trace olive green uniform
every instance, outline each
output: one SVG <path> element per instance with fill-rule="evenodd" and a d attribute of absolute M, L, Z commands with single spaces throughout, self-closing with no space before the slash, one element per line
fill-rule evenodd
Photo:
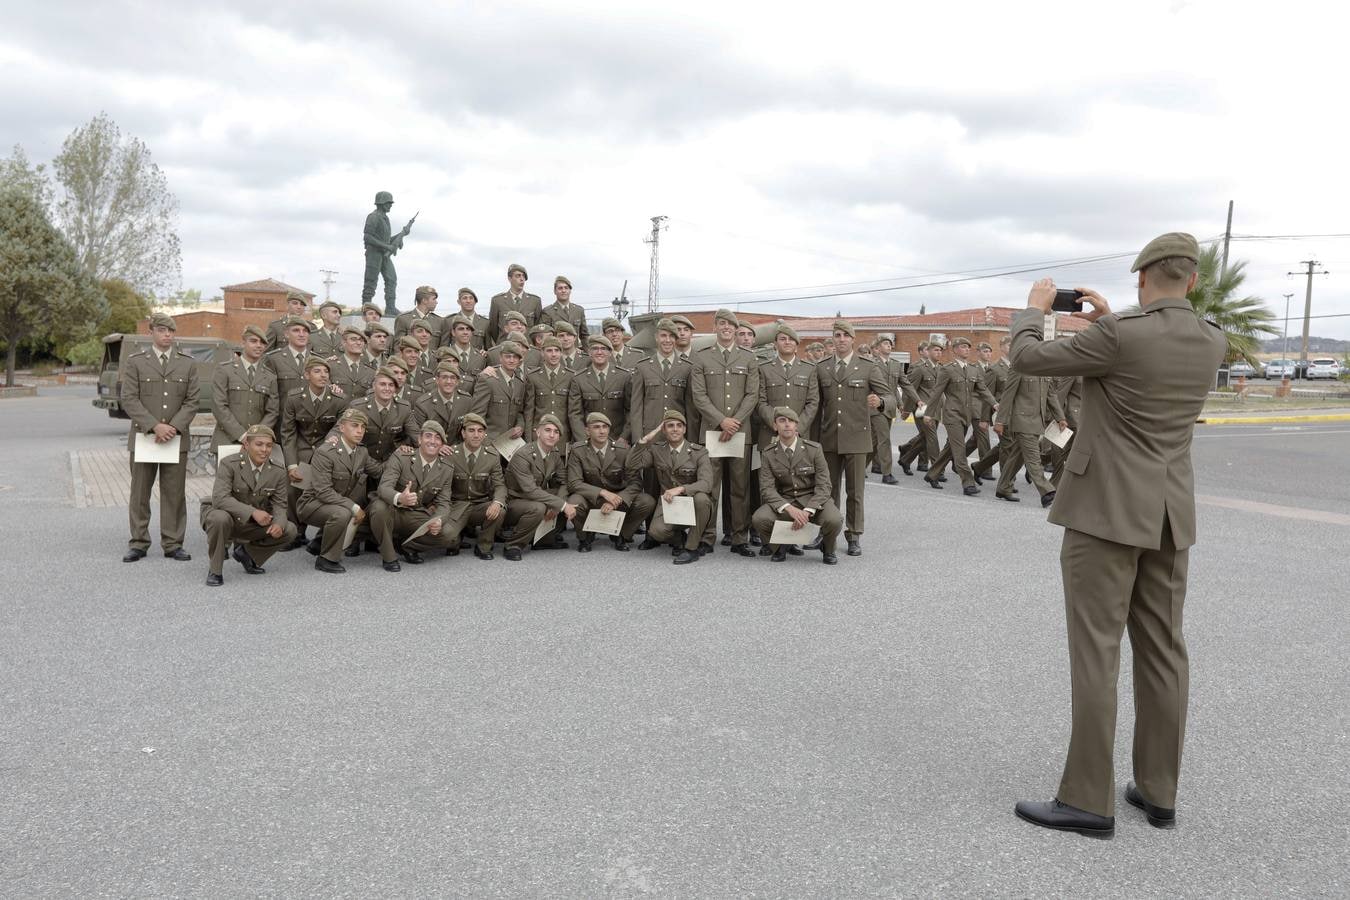
<path fill-rule="evenodd" d="M 334 444 L 321 443 L 314 451 L 311 461 L 311 478 L 300 498 L 297 509 L 300 522 L 321 528 L 319 556 L 332 563 L 338 563 L 343 550 L 343 539 L 356 510 L 365 504 L 368 483 L 379 480 L 383 468 L 370 457 L 364 445 L 351 448 L 340 437 Z"/>
<path fill-rule="evenodd" d="M 1023 464 L 1040 495 L 1044 496 L 1055 489 L 1046 477 L 1042 462 L 1040 444 L 1047 422 L 1062 420 L 1063 414 L 1049 378 L 1012 372 L 1008 377 L 995 422 L 1004 427 L 999 446 L 1006 449 L 1000 460 L 1000 473 L 996 491 L 1002 495 L 1012 492 L 1017 471 Z"/>
<path fill-rule="evenodd" d="M 759 381 L 758 362 L 754 354 L 738 346 L 724 348 L 716 344 L 693 353 L 690 392 L 702 429 L 718 430 L 724 418 L 736 418 L 746 436 L 747 448 L 752 440 L 752 419 L 759 397 Z M 709 491 L 713 506 L 713 514 L 704 531 L 703 544 L 715 543 L 717 510 L 724 475 L 729 485 L 728 502 L 731 508 L 731 541 L 734 546 L 747 544 L 750 520 L 749 497 L 750 464 L 747 456 L 736 459 L 721 457 L 711 461 L 712 481 Z"/>
<path fill-rule="evenodd" d="M 589 441 L 574 444 L 570 449 L 566 465 L 569 502 L 577 506 L 577 532 L 581 533 L 588 511 L 600 508 L 605 502 L 600 493 L 602 488 L 620 496 L 622 503 L 616 508 L 625 514 L 620 536 L 624 541 L 631 541 L 636 530 L 654 510 L 655 502 L 651 496 L 643 492 L 640 474 L 628 468 L 629 450 L 609 440 L 602 450 L 597 450 Z"/>
<path fill-rule="evenodd" d="M 500 454 L 485 442 L 475 454 L 471 454 L 465 445 L 456 446 L 446 461 L 452 470 L 450 487 L 451 505 L 446 517 L 444 531 L 447 548 L 458 548 L 461 534 L 468 527 L 477 527 L 477 549 L 484 554 L 491 552 L 498 527 L 504 521 L 508 499 Z M 488 506 L 494 501 L 501 505 L 501 512 L 495 520 L 488 521 L 485 516 Z"/>
<path fill-rule="evenodd" d="M 484 418 L 487 423 L 487 440 L 491 442 L 514 428 L 521 428 L 522 437 L 527 434 L 525 418 L 526 385 L 519 375 L 507 379 L 505 369 L 500 369 L 492 377 L 479 377 L 475 383 L 473 411 Z"/>
<path fill-rule="evenodd" d="M 914 405 L 906 407 L 904 412 L 913 414 L 918 434 L 900 447 L 899 461 L 906 467 L 917 461 L 921 468 L 925 468 L 941 454 L 935 424 L 931 425 L 924 422 L 923 417 L 916 412 L 919 404 L 928 405 L 936 386 L 939 367 L 928 359 L 922 357 L 912 365 L 908 374 L 916 395 Z M 927 410 L 937 420 L 940 410 Z"/>
<path fill-rule="evenodd" d="M 872 411 L 871 422 L 873 437 L 873 458 L 883 476 L 892 474 L 894 466 L 894 454 L 891 443 L 891 430 L 898 409 L 916 406 L 918 401 L 914 388 L 904 371 L 904 365 L 896 358 L 889 356 L 884 360 L 874 357 L 873 361 L 877 365 L 888 385 L 888 395 L 896 400 L 888 415 L 881 409 Z"/>
<path fill-rule="evenodd" d="M 451 507 L 450 481 L 453 469 L 438 457 L 428 464 L 419 452 L 412 455 L 395 455 L 384 466 L 376 494 L 367 507 L 372 535 L 379 545 L 382 562 L 390 562 L 396 559 L 395 541 L 401 541 L 404 551 L 419 551 L 441 549 L 447 546 L 444 520 Z M 442 518 L 442 532 L 438 536 L 425 533 L 410 542 L 404 539 L 428 522 L 431 518 Z M 417 503 L 412 508 L 398 505 L 397 496 L 409 486 L 417 495 Z"/>
<path fill-rule="evenodd" d="M 611 439 L 628 439 L 630 435 L 627 418 L 632 396 L 631 372 L 611 364 L 601 373 L 591 365 L 572 375 L 568 403 L 568 421 L 572 435 L 579 438 L 585 435 L 585 419 L 590 413 L 599 412 L 607 416 L 611 424 Z"/>
<path fill-rule="evenodd" d="M 441 345 L 451 340 L 446 334 L 446 320 L 434 312 L 423 314 L 415 309 L 398 315 L 395 319 L 394 332 L 394 342 L 410 333 L 410 329 L 415 322 L 422 322 L 430 332 L 430 338 L 428 349 L 433 352 Z"/>
<path fill-rule="evenodd" d="M 792 408 L 799 415 L 799 432 L 806 435 L 816 426 L 820 402 L 819 385 L 814 364 L 798 358 L 786 363 L 776 355 L 772 360 L 760 363 L 758 369 L 760 386 L 757 407 L 757 415 L 760 423 L 759 444 L 761 451 L 768 448 L 776 438 L 773 421 L 773 409 L 780 407 Z"/>
<path fill-rule="evenodd" d="M 537 425 L 540 417 L 546 414 L 554 415 L 562 424 L 560 443 L 567 440 L 570 432 L 568 410 L 570 396 L 573 390 L 572 383 L 573 374 L 561 366 L 551 373 L 545 366 L 534 370 L 525 375 L 525 421 L 532 427 Z"/>
<path fill-rule="evenodd" d="M 545 324 L 554 325 L 559 322 L 565 322 L 571 325 L 575 329 L 579 346 L 586 346 L 586 341 L 589 334 L 586 322 L 586 314 L 584 309 L 576 303 L 570 301 L 565 304 L 556 301 L 543 309 L 538 321 Z"/>
<path fill-rule="evenodd" d="M 502 339 L 506 331 L 503 319 L 506 313 L 516 311 L 525 317 L 527 329 L 539 322 L 542 314 L 542 302 L 539 296 L 526 292 L 517 295 L 508 291 L 494 295 L 491 299 L 487 330 L 487 342 L 495 344 Z M 529 344 L 522 339 L 522 343 Z"/>
<path fill-rule="evenodd" d="M 763 503 L 754 514 L 753 523 L 764 545 L 769 545 L 775 521 L 791 519 L 784 511 L 788 505 L 811 511 L 811 521 L 821 528 L 821 550 L 826 555 L 835 553 L 838 536 L 843 527 L 843 519 L 831 496 L 832 490 L 826 458 L 819 444 L 799 436 L 791 451 L 775 438 L 762 452 L 759 474 L 760 490 Z"/>
<path fill-rule="evenodd" d="M 821 446 L 825 454 L 835 505 L 839 505 L 845 477 L 848 482 L 846 510 L 846 539 L 854 540 L 863 534 L 865 521 L 864 499 L 867 459 L 872 449 L 871 409 L 868 404 L 868 394 L 876 394 L 881 399 L 881 409 L 894 415 L 895 399 L 883 374 L 873 361 L 855 352 L 847 362 L 834 356 L 821 361 L 816 367 L 821 404 Z"/>
<path fill-rule="evenodd" d="M 121 367 L 121 405 L 131 420 L 128 437 L 131 477 L 129 504 L 130 549 L 145 551 L 150 545 L 149 531 L 151 495 L 155 482 L 159 480 L 161 547 L 167 555 L 180 548 L 185 538 L 187 520 L 185 487 L 191 423 L 197 412 L 199 397 L 199 384 L 195 359 L 173 347 L 167 351 L 164 363 L 152 346 L 130 356 Z M 180 447 L 179 461 L 175 463 L 136 463 L 133 458 L 136 434 L 152 434 L 156 424 L 169 424 L 177 430 Z"/>
<path fill-rule="evenodd" d="M 464 416 L 473 410 L 473 398 L 457 391 L 448 400 L 437 387 L 417 397 L 412 406 L 412 432 L 419 435 L 422 425 L 429 420 L 434 420 L 442 426 L 446 433 L 445 442 L 450 445 L 457 444 L 461 439 Z"/>
<path fill-rule="evenodd" d="M 245 452 L 225 456 L 217 466 L 211 499 L 201 501 L 201 523 L 207 537 L 209 553 L 209 572 L 220 575 L 231 541 L 240 544 L 257 565 L 261 566 L 279 549 L 292 541 L 297 533 L 295 524 L 287 519 L 288 479 L 284 468 L 268 459 L 257 472 Z M 256 509 L 272 514 L 272 523 L 282 527 L 282 534 L 275 539 L 267 534 L 268 527 L 260 525 L 251 517 Z"/>
<path fill-rule="evenodd" d="M 664 442 L 636 443 L 628 456 L 627 465 L 635 473 L 649 467 L 654 471 L 660 493 L 678 486 L 685 486 L 684 494 L 692 499 L 695 511 L 695 525 L 687 528 L 683 549 L 696 551 L 706 529 L 714 523 L 714 505 L 710 495 L 714 480 L 714 471 L 706 450 L 702 447 L 686 440 L 677 451 Z M 659 496 L 654 501 L 654 512 L 648 531 L 650 540 L 674 545 L 676 530 L 687 526 L 670 526 L 665 523 Z"/>
<path fill-rule="evenodd" d="M 689 419 L 691 415 L 689 389 L 692 368 L 689 362 L 680 358 L 677 352 L 668 360 L 663 361 L 659 354 L 639 359 L 632 370 L 630 404 L 628 414 L 629 430 L 635 441 L 661 424 L 666 410 L 678 411 Z"/>
<path fill-rule="evenodd" d="M 940 368 L 927 416 L 936 419 L 940 417 L 946 436 L 945 445 L 925 477 L 932 482 L 940 478 L 949 460 L 964 486 L 976 486 L 974 475 L 966 455 L 966 432 L 979 421 L 972 416 L 978 414 L 982 401 L 992 405 L 996 400 L 985 384 L 983 374 L 977 363 L 953 361 Z"/>
<path fill-rule="evenodd" d="M 546 452 L 536 440 L 519 449 L 512 457 L 506 468 L 505 479 L 508 498 L 505 523 L 514 530 L 511 540 L 506 544 L 507 548 L 522 549 L 534 543 L 534 533 L 544 518 L 547 510 L 552 509 L 560 512 L 567 501 L 566 473 L 561 451 L 556 449 Z M 557 515 L 554 529 L 543 540 L 547 542 L 562 531 L 567 521 L 563 515 Z"/>
<path fill-rule="evenodd" d="M 360 359 L 354 364 L 342 353 L 330 365 L 330 384 L 340 389 L 344 398 L 351 402 L 368 396 L 376 370 L 365 365 L 364 360 Z"/>
<path fill-rule="evenodd" d="M 216 422 L 211 441 L 211 448 L 214 452 L 219 446 L 240 443 L 244 433 L 251 425 L 262 424 L 275 431 L 279 429 L 280 407 L 277 380 L 271 369 L 264 366 L 261 360 L 251 366 L 241 357 L 232 361 L 220 364 L 213 375 L 213 412 Z"/>

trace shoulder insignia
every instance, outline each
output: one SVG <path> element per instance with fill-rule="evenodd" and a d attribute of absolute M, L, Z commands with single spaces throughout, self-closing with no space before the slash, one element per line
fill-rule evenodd
<path fill-rule="evenodd" d="M 300 396 L 305 392 L 306 388 L 304 387 L 297 387 L 289 390 L 287 394 L 288 397 L 293 396 Z"/>

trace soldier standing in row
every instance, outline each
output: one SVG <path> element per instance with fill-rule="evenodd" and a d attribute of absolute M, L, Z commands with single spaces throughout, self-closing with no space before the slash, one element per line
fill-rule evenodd
<path fill-rule="evenodd" d="M 509 289 L 492 297 L 489 312 L 488 340 L 495 343 L 507 337 L 504 318 L 507 312 L 515 312 L 521 314 L 525 329 L 538 322 L 542 312 L 542 303 L 539 296 L 525 292 L 525 286 L 528 276 L 524 267 L 513 263 L 508 268 L 507 273 Z"/>
<path fill-rule="evenodd" d="M 569 415 L 569 401 L 572 390 L 572 373 L 561 366 L 561 345 L 556 337 L 550 336 L 544 340 L 541 351 L 542 365 L 525 375 L 525 422 L 537 422 L 544 414 L 552 414 L 564 423 L 561 443 L 568 444 L 569 434 L 576 435 L 568 429 Z"/>
<path fill-rule="evenodd" d="M 427 422 L 434 421 L 440 424 L 444 432 L 442 455 L 447 456 L 452 445 L 460 442 L 464 420 L 473 410 L 473 398 L 462 393 L 457 389 L 461 380 L 457 366 L 451 359 L 438 364 L 433 388 L 418 396 L 413 406 L 412 419 L 418 433 Z"/>
<path fill-rule="evenodd" d="M 907 373 L 916 394 L 914 406 L 906 411 L 912 413 L 918 434 L 899 447 L 899 465 L 906 475 L 912 475 L 911 465 L 917 463 L 918 471 L 927 471 L 931 462 L 939 456 L 940 448 L 935 427 L 927 422 L 919 411 L 918 406 L 927 407 L 936 384 L 942 345 L 938 340 L 921 342 L 918 348 L 918 358 Z"/>
<path fill-rule="evenodd" d="M 692 366 L 677 355 L 675 341 L 676 326 L 670 318 L 661 318 L 655 326 L 656 353 L 639 360 L 633 370 L 629 422 L 631 435 L 640 436 L 659 426 L 666 410 L 677 410 L 687 416 L 689 403 L 688 391 Z"/>
<path fill-rule="evenodd" d="M 776 355 L 772 360 L 759 364 L 760 385 L 757 412 L 761 425 L 759 442 L 761 452 L 769 447 L 775 436 L 775 409 L 782 407 L 791 408 L 798 416 L 800 434 L 808 433 L 817 421 L 820 401 L 819 386 L 814 364 L 797 358 L 799 339 L 795 330 L 785 323 L 778 323 L 774 339 Z"/>
<path fill-rule="evenodd" d="M 293 390 L 304 383 L 306 362 L 310 355 L 308 345 L 313 326 L 309 319 L 294 317 L 287 321 L 285 328 L 286 344 L 264 355 L 263 361 L 273 372 L 277 381 L 279 396 L 284 398 Z"/>
<path fill-rule="evenodd" d="M 460 391 L 472 396 L 478 374 L 487 366 L 487 356 L 480 348 L 475 335 L 475 322 L 466 316 L 456 315 L 448 321 L 450 340 L 448 347 L 453 357 L 458 363 L 460 375 Z"/>
<path fill-rule="evenodd" d="M 585 310 L 571 301 L 573 285 L 565 275 L 557 275 L 553 286 L 555 302 L 542 310 L 539 321 L 547 324 L 554 328 L 560 323 L 567 323 L 574 329 L 580 341 L 584 343 L 588 335 Z"/>
<path fill-rule="evenodd" d="M 333 360 L 341 351 L 340 329 L 341 307 L 335 301 L 327 300 L 319 306 L 320 324 L 313 330 L 308 343 L 308 352 L 316 354 L 326 359 Z"/>
<path fill-rule="evenodd" d="M 891 432 L 897 409 L 904 408 L 912 409 L 918 402 L 914 387 L 905 373 L 903 363 L 890 357 L 895 342 L 892 334 L 881 334 L 875 342 L 873 360 L 879 368 L 889 387 L 888 396 L 892 397 L 896 404 L 888 415 L 882 410 L 873 411 L 872 418 L 874 471 L 882 475 L 882 484 L 893 485 L 898 483 L 893 474 L 893 457 L 891 441 Z"/>
<path fill-rule="evenodd" d="M 286 330 L 292 319 L 308 319 L 308 303 L 305 295 L 296 291 L 291 291 L 287 293 L 286 304 L 287 312 L 279 318 L 270 322 L 267 329 L 266 350 L 269 352 L 283 346 L 287 343 Z"/>
<path fill-rule="evenodd" d="M 568 401 L 568 419 L 573 435 L 585 434 L 585 419 L 591 412 L 603 412 L 613 424 L 610 433 L 615 441 L 624 446 L 628 445 L 627 411 L 631 400 L 631 373 L 610 363 L 612 345 L 608 338 L 599 335 L 588 338 L 588 348 L 591 364 L 572 376 Z"/>
<path fill-rule="evenodd" d="M 223 585 L 223 567 L 227 549 L 234 542 L 233 556 L 250 576 L 264 574 L 263 564 L 279 549 L 287 545 L 296 536 L 296 526 L 287 519 L 287 481 L 284 468 L 271 461 L 275 433 L 267 425 L 253 424 L 243 435 L 241 452 L 227 456 L 217 465 L 211 498 L 202 502 L 201 523 L 208 542 L 209 564 L 206 586 Z"/>
<path fill-rule="evenodd" d="M 507 341 L 498 347 L 500 363 L 493 375 L 480 375 L 475 382 L 473 411 L 484 418 L 487 424 L 489 442 L 495 442 L 503 435 L 513 438 L 522 438 L 526 428 L 524 413 L 526 398 L 526 385 L 516 372 L 524 351 L 521 345 L 513 341 Z"/>
<path fill-rule="evenodd" d="M 255 325 L 248 325 L 242 330 L 242 355 L 218 366 L 213 376 L 213 411 L 216 423 L 211 442 L 212 452 L 222 445 L 240 443 L 250 426 L 261 424 L 274 431 L 279 427 L 280 401 L 275 373 L 261 363 L 266 341 L 263 330 Z"/>
<path fill-rule="evenodd" d="M 379 321 L 367 322 L 365 329 L 367 344 L 362 360 L 364 365 L 371 369 L 376 370 L 383 365 L 389 354 L 389 343 L 392 337 L 392 332 Z"/>
<path fill-rule="evenodd" d="M 476 312 L 476 306 L 478 299 L 475 292 L 470 287 L 460 287 L 457 296 L 460 316 L 471 324 L 471 341 L 474 347 L 480 350 L 485 349 L 489 328 L 489 320 Z"/>
<path fill-rule="evenodd" d="M 423 285 L 416 288 L 414 298 L 414 309 L 399 315 L 395 318 L 394 335 L 396 340 L 411 331 L 411 326 L 416 322 L 422 322 L 426 326 L 429 337 L 428 349 L 433 351 L 448 339 L 443 336 L 444 319 L 435 313 L 438 302 L 438 293 L 433 286 Z"/>
<path fill-rule="evenodd" d="M 330 382 L 341 390 L 341 395 L 351 400 L 359 399 L 367 395 L 375 371 L 364 364 L 365 351 L 367 341 L 365 333 L 359 326 L 347 325 L 341 330 L 342 342 L 342 353 L 330 363 Z"/>

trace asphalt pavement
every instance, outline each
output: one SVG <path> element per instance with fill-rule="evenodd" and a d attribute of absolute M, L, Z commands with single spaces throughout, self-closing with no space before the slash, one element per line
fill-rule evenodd
<path fill-rule="evenodd" d="M 205 539 L 191 510 L 186 565 L 151 556 L 125 566 L 126 510 L 73 507 L 69 450 L 117 446 L 127 426 L 90 407 L 87 386 L 0 402 L 0 584 L 4 585 L 0 626 L 0 895 L 11 897 L 132 896 L 923 896 L 1345 896 L 1350 889 L 1350 758 L 1346 604 L 1350 520 L 1350 426 L 1200 426 L 1195 443 L 1201 541 L 1192 553 L 1186 627 L 1192 663 L 1191 713 L 1175 831 L 1156 831 L 1122 801 L 1112 842 L 1039 830 L 1013 817 L 1014 801 L 1053 795 L 1067 742 L 1069 688 L 1056 529 L 1038 506 L 929 490 L 916 478 L 868 486 L 865 555 L 827 568 L 813 552 L 782 565 L 718 554 L 678 569 L 665 552 L 531 552 L 520 564 L 462 556 L 388 574 L 366 553 L 341 577 L 317 574 L 304 551 L 276 556 L 258 578 L 228 561 L 224 588 L 205 588 Z M 1130 775 L 1131 674 L 1125 654 L 1116 759 L 1120 790 Z"/>

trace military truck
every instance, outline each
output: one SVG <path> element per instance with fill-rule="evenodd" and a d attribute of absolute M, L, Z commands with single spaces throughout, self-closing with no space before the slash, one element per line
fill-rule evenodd
<path fill-rule="evenodd" d="M 152 339 L 149 335 L 113 333 L 103 338 L 104 348 L 97 389 L 97 397 L 91 402 L 96 408 L 105 409 L 112 418 L 130 418 L 121 406 L 121 362 L 151 345 Z M 216 338 L 176 338 L 175 347 L 195 360 L 200 387 L 198 412 L 211 412 L 213 404 L 211 384 L 215 370 L 220 363 L 230 361 L 240 349 L 224 340 Z"/>

